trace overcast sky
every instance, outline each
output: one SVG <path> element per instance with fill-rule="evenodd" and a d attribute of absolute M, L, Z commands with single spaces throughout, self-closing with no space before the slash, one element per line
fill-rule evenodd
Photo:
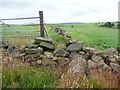
<path fill-rule="evenodd" d="M 119 0 L 0 0 L 0 18 L 8 18 L 25 17 L 32 17 L 39 16 L 38 10 L 39 11 L 44 11 L 44 21 L 47 23 L 56 23 L 73 22 L 102 22 L 113 21 L 117 21 L 118 19 L 118 4 Z M 26 23 L 29 22 L 28 20 Z"/>

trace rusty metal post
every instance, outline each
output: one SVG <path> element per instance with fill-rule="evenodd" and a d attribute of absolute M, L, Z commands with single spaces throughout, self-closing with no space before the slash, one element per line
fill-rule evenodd
<path fill-rule="evenodd" d="M 43 16 L 43 11 L 39 11 L 40 23 L 40 36 L 43 37 L 44 37 L 44 29 Z"/>

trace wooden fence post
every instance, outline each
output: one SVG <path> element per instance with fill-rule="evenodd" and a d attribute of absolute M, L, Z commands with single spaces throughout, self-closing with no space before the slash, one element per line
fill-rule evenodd
<path fill-rule="evenodd" d="M 44 37 L 44 29 L 43 16 L 43 11 L 39 11 L 40 23 L 40 36 L 43 37 Z"/>

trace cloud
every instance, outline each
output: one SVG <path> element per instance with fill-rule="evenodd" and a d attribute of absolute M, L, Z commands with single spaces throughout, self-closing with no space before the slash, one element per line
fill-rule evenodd
<path fill-rule="evenodd" d="M 120 0 L 1 0 L 0 3 L 0 11 L 2 11 L 0 15 L 1 18 L 7 18 L 20 17 L 24 17 L 39 16 L 38 11 L 40 10 L 44 11 L 44 18 L 46 22 L 53 23 L 58 22 L 56 23 L 67 22 L 73 22 L 71 21 L 78 22 L 91 22 L 108 21 L 117 21 L 118 14 L 117 9 L 118 1 Z"/>
<path fill-rule="evenodd" d="M 3 8 L 10 9 L 8 8 L 13 9 L 21 9 L 25 8 L 29 6 L 29 3 L 16 2 L 2 2 L 1 1 L 0 6 Z"/>

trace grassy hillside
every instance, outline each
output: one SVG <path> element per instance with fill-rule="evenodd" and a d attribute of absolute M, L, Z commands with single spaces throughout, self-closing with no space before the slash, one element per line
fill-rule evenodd
<path fill-rule="evenodd" d="M 85 41 L 87 46 L 95 46 L 95 48 L 102 49 L 108 48 L 111 47 L 117 47 L 118 43 L 118 29 L 107 28 L 103 27 L 98 27 L 100 26 L 93 23 L 88 23 L 90 24 L 73 24 L 57 25 L 51 25 L 55 27 L 60 27 L 62 28 L 71 34 L 73 39 L 80 41 Z"/>
<path fill-rule="evenodd" d="M 98 49 L 105 49 L 111 47 L 112 47 L 116 48 L 118 44 L 118 30 L 116 29 L 108 28 L 104 27 L 100 27 L 98 26 L 102 24 L 89 23 L 85 23 L 87 24 L 66 24 L 46 25 L 46 27 L 50 35 L 54 40 L 61 39 L 61 37 L 58 37 L 55 32 L 54 32 L 50 30 L 51 28 L 49 27 L 58 27 L 62 28 L 67 31 L 67 32 L 71 34 L 72 38 L 79 41 L 85 41 L 87 46 L 93 46 Z M 39 35 L 39 32 L 23 32 L 19 33 L 15 32 L 3 32 L 2 35 Z M 11 26 L 15 29 L 20 31 L 21 30 L 39 30 L 39 25 L 37 26 Z M 6 31 L 11 30 L 9 28 L 4 26 L 3 29 L 3 31 Z M 5 39 L 9 40 L 11 38 L 2 38 Z M 7 29 L 4 29 L 5 28 Z"/>

